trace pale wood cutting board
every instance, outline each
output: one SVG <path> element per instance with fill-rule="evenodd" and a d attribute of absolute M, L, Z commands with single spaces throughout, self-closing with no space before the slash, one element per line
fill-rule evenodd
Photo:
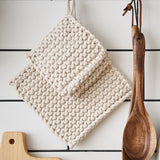
<path fill-rule="evenodd" d="M 5 132 L 2 137 L 1 145 L 0 150 L 0 160 L 62 160 L 59 158 L 42 158 L 34 157 L 30 155 L 29 154 L 26 148 L 25 139 L 25 134 L 20 132 Z"/>

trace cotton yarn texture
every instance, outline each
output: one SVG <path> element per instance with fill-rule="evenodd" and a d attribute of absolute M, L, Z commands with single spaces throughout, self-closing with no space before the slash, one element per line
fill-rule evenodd
<path fill-rule="evenodd" d="M 27 57 L 31 63 L 9 83 L 14 85 L 20 97 L 36 111 L 48 125 L 50 129 L 72 148 L 74 146 L 79 142 L 102 120 L 116 107 L 131 95 L 131 88 L 127 81 L 124 77 L 112 64 L 111 58 L 99 41 L 95 37 L 93 34 L 78 22 L 70 11 L 56 26 L 53 30 L 46 35 L 42 40 L 31 52 L 27 53 Z"/>
<path fill-rule="evenodd" d="M 68 16 L 62 19 L 57 25 L 41 42 L 37 47 L 27 54 L 27 56 L 31 61 L 36 70 L 38 70 L 43 77 L 48 80 L 48 81 L 52 86 L 54 83 L 58 91 L 65 94 L 71 94 L 75 92 L 80 86 L 95 70 L 102 62 L 106 55 L 106 51 L 105 50 L 97 39 L 87 30 L 79 22 L 78 24 L 74 17 L 68 15 Z"/>

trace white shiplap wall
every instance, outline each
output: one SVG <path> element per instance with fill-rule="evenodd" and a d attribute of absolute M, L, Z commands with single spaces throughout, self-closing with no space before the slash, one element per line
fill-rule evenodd
<path fill-rule="evenodd" d="M 66 0 L 52 0 L 54 1 L 45 0 L 15 1 L 17 0 L 9 1 L 4 0 L 0 2 L 0 76 L 1 74 L 0 83 L 0 137 L 4 131 L 21 131 L 27 133 L 27 147 L 30 151 L 32 155 L 44 157 L 49 157 L 58 156 L 66 160 L 79 160 L 81 159 L 88 160 L 92 159 L 97 160 L 110 160 L 121 159 L 121 150 L 123 130 L 127 119 L 130 102 L 125 102 L 98 126 L 84 141 L 79 144 L 72 150 L 67 150 L 67 146 L 57 137 L 53 134 L 44 123 L 31 108 L 24 103 L 17 95 L 16 91 L 8 85 L 9 81 L 25 66 L 29 63 L 28 62 L 25 57 L 25 51 L 30 49 L 35 46 L 44 35 L 54 27 L 59 20 L 63 17 L 66 12 Z M 77 14 L 80 21 L 93 32 L 106 48 L 110 50 L 113 62 L 130 81 L 132 81 L 132 51 L 126 51 L 132 49 L 131 40 L 131 32 L 130 28 L 131 16 L 129 13 L 126 17 L 122 17 L 122 10 L 129 1 L 127 0 L 77 0 Z M 156 0 L 144 0 L 143 15 L 143 27 L 142 29 L 146 37 L 146 47 L 148 50 L 146 53 L 145 86 L 145 105 L 155 125 L 158 135 L 160 135 L 160 83 L 159 63 L 160 57 L 160 23 L 158 20 L 160 13 L 159 7 L 160 5 L 160 1 Z M 152 158 L 155 160 L 156 156 Z"/>

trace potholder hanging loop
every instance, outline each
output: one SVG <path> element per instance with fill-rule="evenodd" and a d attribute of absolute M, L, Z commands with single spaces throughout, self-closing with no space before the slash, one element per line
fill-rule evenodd
<path fill-rule="evenodd" d="M 67 12 L 68 16 L 69 14 L 73 16 L 75 19 L 76 17 L 76 9 L 75 0 L 68 0 L 67 3 L 68 3 L 67 8 Z M 72 1 L 72 9 L 71 11 L 70 1 Z"/>

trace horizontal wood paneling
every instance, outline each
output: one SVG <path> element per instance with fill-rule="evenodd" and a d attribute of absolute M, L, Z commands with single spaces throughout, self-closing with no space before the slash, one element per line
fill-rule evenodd
<path fill-rule="evenodd" d="M 27 141 L 27 145 L 29 150 L 46 150 L 61 149 L 65 149 L 68 147 L 61 142 L 60 138 L 51 133 L 50 129 L 46 125 L 31 108 L 31 107 L 26 104 L 22 102 L 18 102 L 12 103 L 7 102 L 3 103 L 1 101 L 0 106 L 0 135 L 5 131 L 20 131 L 25 132 L 28 136 Z M 126 102 L 120 106 L 88 135 L 85 140 L 78 144 L 73 150 L 121 150 L 122 139 L 123 131 L 127 119 L 130 103 Z M 160 108 L 159 110 L 160 103 L 145 102 L 145 104 L 150 115 L 155 125 L 158 135 L 160 135 L 160 129 L 159 125 L 160 119 Z"/>
<path fill-rule="evenodd" d="M 9 82 L 21 71 L 24 70 L 22 69 L 30 63 L 26 60 L 26 58 L 24 52 L 0 52 L 0 70 L 1 76 L 0 91 L 0 99 L 19 99 L 19 98 L 16 91 L 14 87 L 9 86 Z"/>
<path fill-rule="evenodd" d="M 72 153 L 61 152 L 63 153 L 30 153 L 34 156 L 40 156 L 44 157 L 48 156 L 52 157 L 54 156 L 63 158 L 65 160 L 91 160 L 91 159 L 98 160 L 120 160 L 122 159 L 121 152 L 117 153 L 115 152 L 105 153 L 101 152 L 99 153 L 91 152 L 87 153 L 81 152 L 83 153 L 79 152 L 81 153 L 70 152 Z M 156 155 L 154 155 L 153 158 L 149 159 L 151 160 L 155 160 L 156 159 Z"/>
<path fill-rule="evenodd" d="M 44 150 L 51 149 L 49 150 L 58 149 L 67 149 L 67 147 L 57 136 L 53 134 L 43 121 L 38 116 L 28 105 L 23 102 L 19 103 L 2 103 L 1 101 L 0 106 L 0 136 L 2 136 L 2 133 L 6 131 L 15 131 L 24 132 L 27 134 L 27 138 L 26 140 L 27 144 L 27 148 L 30 150 L 36 149 L 40 150 Z"/>
<path fill-rule="evenodd" d="M 145 73 L 146 84 L 145 89 L 146 87 L 146 94 L 145 92 L 146 96 L 145 94 L 146 99 L 152 99 L 156 100 L 156 99 L 160 101 L 160 62 L 159 64 L 160 56 L 160 52 L 148 52 L 146 55 L 146 75 Z"/>
<path fill-rule="evenodd" d="M 67 150 L 67 146 L 55 135 L 50 130 L 37 114 L 33 112 L 32 108 L 23 102 L 21 102 L 14 88 L 8 85 L 9 81 L 29 63 L 26 59 L 24 50 L 28 50 L 32 48 L 42 39 L 44 35 L 48 33 L 66 13 L 66 0 L 20 0 L 22 1 L 14 0 L 0 0 L 0 73 L 1 77 L 0 84 L 0 139 L 3 131 L 21 131 L 27 133 L 27 147 L 32 155 L 43 157 L 60 157 L 66 160 L 77 160 L 82 159 L 87 160 L 91 159 L 98 160 L 110 160 L 121 159 L 121 150 L 123 130 L 127 119 L 130 102 L 126 102 L 120 106 L 87 136 L 85 140 L 80 143 L 72 150 Z M 132 46 L 131 39 L 131 31 L 130 27 L 131 23 L 131 13 L 122 18 L 122 10 L 129 1 L 123 0 L 76 0 L 77 4 L 77 16 L 81 23 L 88 28 L 101 41 L 105 48 L 111 50 L 110 52 L 113 63 L 131 82 L 133 77 L 132 74 L 133 65 L 132 60 L 132 51 L 120 51 L 123 50 L 131 50 Z M 149 50 L 146 52 L 145 85 L 145 103 L 147 110 L 151 117 L 156 128 L 158 137 L 160 135 L 160 100 L 159 83 L 160 79 L 159 69 L 160 47 L 159 43 L 160 39 L 160 31 L 159 33 L 160 24 L 158 20 L 160 2 L 157 0 L 145 0 L 143 3 L 143 27 L 142 29 L 146 38 L 146 48 Z M 16 48 L 17 51 L 8 51 Z M 151 159 L 156 160 L 156 155 Z"/>
<path fill-rule="evenodd" d="M 47 157 L 45 156 L 54 157 L 60 157 L 65 160 L 88 160 L 92 159 L 97 160 L 110 160 L 121 159 L 121 153 L 82 153 L 84 152 L 76 153 L 73 152 L 69 153 L 64 152 L 60 153 L 30 153 L 34 156 L 38 156 Z"/>
<path fill-rule="evenodd" d="M 66 11 L 66 1 L 62 0 L 58 0 L 54 1 L 0 1 L 0 18 L 1 22 L 0 37 L 0 48 L 26 48 L 30 48 L 34 47 L 45 34 L 49 32 L 61 18 L 65 15 Z M 122 17 L 122 10 L 126 5 L 126 1 L 100 0 L 77 0 L 77 12 L 78 18 L 82 23 L 91 30 L 102 43 L 106 48 L 131 48 L 131 39 L 130 34 L 131 17 L 130 12 L 126 17 Z M 160 13 L 160 10 L 156 7 L 160 5 L 160 1 L 155 1 L 155 3 L 152 1 L 144 1 L 143 24 L 143 30 L 146 36 L 147 48 L 159 48 L 160 32 L 158 32 L 160 25 L 157 21 L 157 17 Z"/>
<path fill-rule="evenodd" d="M 19 97 L 18 97 L 14 87 L 10 86 L 9 85 L 10 80 L 14 78 L 19 72 L 23 70 L 23 68 L 29 64 L 29 62 L 26 58 L 25 53 L 27 52 L 0 52 L 0 72 L 2 77 L 0 85 L 1 90 L 0 91 L 0 100 L 5 99 L 19 99 Z M 129 52 L 110 52 L 112 59 L 114 65 L 119 68 L 119 69 L 127 78 L 127 79 L 131 81 L 132 79 L 132 54 Z M 129 59 L 127 60 L 127 62 L 125 58 Z"/>

